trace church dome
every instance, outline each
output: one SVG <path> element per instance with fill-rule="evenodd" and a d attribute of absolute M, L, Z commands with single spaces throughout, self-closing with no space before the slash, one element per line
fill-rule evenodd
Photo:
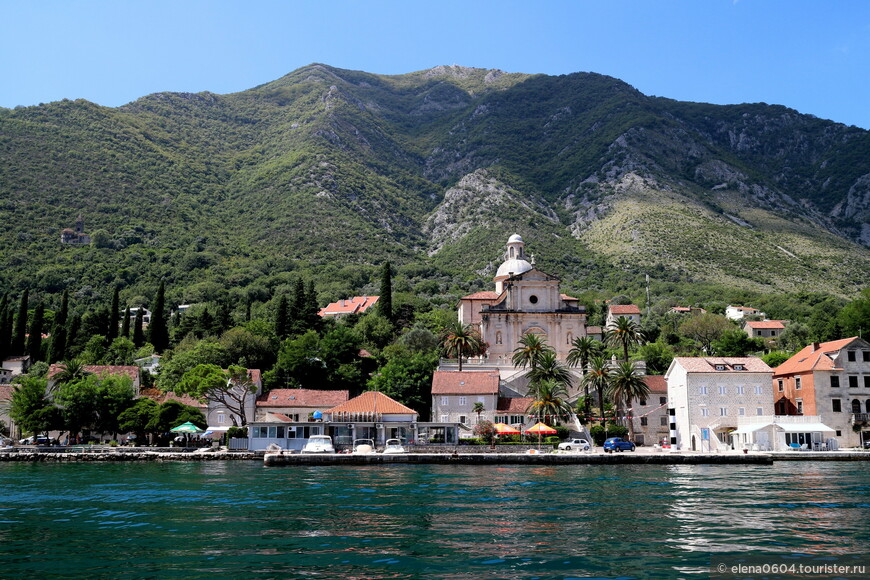
<path fill-rule="evenodd" d="M 512 273 L 515 275 L 523 273 L 532 269 L 533 267 L 527 260 L 515 258 L 513 259 L 509 259 L 502 263 L 499 267 L 496 275 L 497 277 L 506 276 Z"/>
<path fill-rule="evenodd" d="M 524 242 L 521 236 L 517 234 L 513 234 L 508 240 L 508 244 L 516 243 L 517 242 L 524 243 Z"/>

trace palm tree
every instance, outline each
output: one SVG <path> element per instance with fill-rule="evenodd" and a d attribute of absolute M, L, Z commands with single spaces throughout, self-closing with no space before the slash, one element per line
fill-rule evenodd
<path fill-rule="evenodd" d="M 622 361 L 611 375 L 609 393 L 616 403 L 617 415 L 621 415 L 619 411 L 620 402 L 624 402 L 628 414 L 626 418 L 630 440 L 634 440 L 633 420 L 631 407 L 633 399 L 642 399 L 649 396 L 649 388 L 643 378 L 637 371 L 634 364 L 629 361 Z"/>
<path fill-rule="evenodd" d="M 615 325 L 607 329 L 605 336 L 605 341 L 610 345 L 616 347 L 622 347 L 624 356 L 623 360 L 628 362 L 628 351 L 630 346 L 644 344 L 643 332 L 637 323 L 627 317 L 621 316 L 615 320 Z"/>
<path fill-rule="evenodd" d="M 512 358 L 512 364 L 523 369 L 530 365 L 533 371 L 538 364 L 544 352 L 554 350 L 546 343 L 546 339 L 532 333 L 526 333 L 519 341 L 520 346 L 515 349 Z"/>
<path fill-rule="evenodd" d="M 477 423 L 480 424 L 481 420 L 481 414 L 485 411 L 485 407 L 483 403 L 481 402 L 475 402 L 472 409 L 473 412 L 477 413 L 478 417 L 478 419 Z"/>
<path fill-rule="evenodd" d="M 592 388 L 596 390 L 598 395 L 599 408 L 602 419 L 602 427 L 607 423 L 604 417 L 604 391 L 609 387 L 611 372 L 609 362 L 603 355 L 596 355 L 589 361 L 588 371 L 582 379 L 582 383 L 586 389 Z"/>
<path fill-rule="evenodd" d="M 91 373 L 85 370 L 85 365 L 78 359 L 68 359 L 59 364 L 59 371 L 52 376 L 53 384 L 52 390 L 63 384 L 68 383 L 81 378 Z"/>
<path fill-rule="evenodd" d="M 463 325 L 460 321 L 456 321 L 442 331 L 442 336 L 441 340 L 443 353 L 449 358 L 456 356 L 459 362 L 459 371 L 462 372 L 462 360 L 464 356 L 470 356 L 481 354 L 484 349 L 484 344 L 478 331 L 471 325 Z"/>
<path fill-rule="evenodd" d="M 551 380 L 561 384 L 566 390 L 570 387 L 572 380 L 572 375 L 568 368 L 562 363 L 558 359 L 553 350 L 547 350 L 542 353 L 536 365 L 529 373 L 530 383 L 534 384 L 547 380 Z"/>
<path fill-rule="evenodd" d="M 547 423 L 551 417 L 566 418 L 570 417 L 573 411 L 567 400 L 567 391 L 563 384 L 551 379 L 546 379 L 533 384 L 530 394 L 533 400 L 526 409 L 526 413 L 535 417 L 540 421 Z"/>
<path fill-rule="evenodd" d="M 602 343 L 587 336 L 574 338 L 572 345 L 567 357 L 567 362 L 569 366 L 580 366 L 582 375 L 585 376 L 590 358 L 602 352 Z M 588 416 L 590 412 L 589 395 L 589 389 L 588 385 L 584 385 L 584 398 L 585 404 L 584 413 Z"/>

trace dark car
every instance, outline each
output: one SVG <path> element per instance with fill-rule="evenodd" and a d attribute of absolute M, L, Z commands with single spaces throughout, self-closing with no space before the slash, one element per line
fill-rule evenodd
<path fill-rule="evenodd" d="M 603 447 L 606 453 L 627 451 L 635 451 L 636 447 L 634 443 L 623 439 L 619 437 L 613 437 L 605 440 Z"/>

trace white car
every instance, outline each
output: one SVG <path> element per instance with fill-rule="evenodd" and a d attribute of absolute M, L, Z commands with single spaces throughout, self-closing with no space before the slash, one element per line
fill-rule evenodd
<path fill-rule="evenodd" d="M 326 435 L 312 435 L 308 440 L 306 444 L 301 451 L 303 453 L 335 453 L 335 449 L 333 445 L 331 437 Z"/>
<path fill-rule="evenodd" d="M 591 447 L 590 443 L 585 439 L 573 439 L 563 442 L 558 445 L 558 450 L 581 450 L 586 451 L 590 449 Z"/>
<path fill-rule="evenodd" d="M 385 447 L 382 454 L 401 454 L 406 452 L 399 439 L 388 439 L 385 444 Z"/>

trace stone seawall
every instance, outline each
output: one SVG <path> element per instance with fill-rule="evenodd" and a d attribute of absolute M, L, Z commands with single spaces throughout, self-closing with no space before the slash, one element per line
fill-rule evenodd
<path fill-rule="evenodd" d="M 255 452 L 221 452 L 205 453 L 183 452 L 155 452 L 151 451 L 133 452 L 128 451 L 120 452 L 110 451 L 66 452 L 18 451 L 16 452 L 0 452 L 0 462 L 49 462 L 62 463 L 85 462 L 136 462 L 159 461 L 218 461 L 241 460 L 262 460 L 264 454 Z"/>
<path fill-rule="evenodd" d="M 549 454 L 485 453 L 425 454 L 419 453 L 387 455 L 380 454 L 364 455 L 322 454 L 292 454 L 266 453 L 263 463 L 267 466 L 296 465 L 366 465 L 389 464 L 455 464 L 488 465 L 522 464 L 537 465 L 608 464 L 734 464 L 771 465 L 774 461 L 770 456 L 758 454 L 754 455 L 647 454 Z"/>

